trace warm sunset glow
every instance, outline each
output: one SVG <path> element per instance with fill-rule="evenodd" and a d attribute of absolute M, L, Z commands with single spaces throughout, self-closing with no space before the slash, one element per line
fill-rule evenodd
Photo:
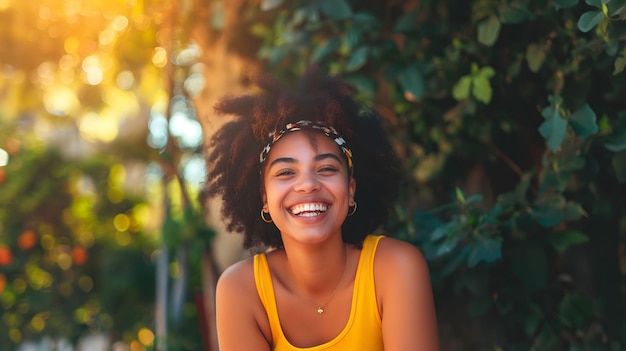
<path fill-rule="evenodd" d="M 65 41 L 64 47 L 65 51 L 69 54 L 73 54 L 77 52 L 79 48 L 80 43 L 78 38 L 74 37 L 68 37 Z"/>
<path fill-rule="evenodd" d="M 2 11 L 8 9 L 11 5 L 11 0 L 0 0 L 0 11 Z"/>

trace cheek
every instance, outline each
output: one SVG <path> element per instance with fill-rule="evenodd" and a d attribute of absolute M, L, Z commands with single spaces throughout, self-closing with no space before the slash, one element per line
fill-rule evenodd
<path fill-rule="evenodd" d="M 264 189 L 263 196 L 264 203 L 266 203 L 270 206 L 274 206 L 281 201 L 281 199 L 284 195 L 285 191 L 284 187 L 282 187 L 277 184 L 270 183 L 266 183 Z"/>

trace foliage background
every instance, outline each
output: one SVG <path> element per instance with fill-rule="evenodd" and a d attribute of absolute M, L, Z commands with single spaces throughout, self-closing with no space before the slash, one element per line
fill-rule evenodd
<path fill-rule="evenodd" d="M 266 10 L 273 14 L 271 22 L 256 21 L 251 15 L 253 32 L 263 39 L 259 52 L 271 70 L 289 78 L 313 62 L 349 80 L 358 88 L 363 100 L 376 106 L 384 115 L 411 177 L 390 232 L 419 246 L 430 261 L 444 349 L 569 350 L 619 350 L 626 342 L 624 249 L 626 236 L 625 197 L 625 82 L 626 47 L 624 43 L 626 11 L 624 1 L 481 1 L 419 1 L 375 2 L 321 1 L 303 2 L 263 1 Z"/>
<path fill-rule="evenodd" d="M 626 2 L 622 0 L 479 0 L 463 1 L 399 0 L 377 1 L 318 0 L 190 1 L 114 2 L 129 26 L 114 30 L 116 40 L 107 41 L 102 28 L 115 28 L 115 15 L 90 17 L 84 9 L 56 22 L 68 24 L 63 35 L 54 36 L 42 25 L 43 42 L 27 31 L 2 29 L 2 40 L 19 43 L 35 52 L 45 51 L 46 62 L 25 50 L 1 51 L 4 68 L 2 88 L 5 124 L 26 132 L 43 120 L 78 131 L 90 146 L 115 156 L 100 160 L 115 169 L 114 164 L 158 164 L 163 185 L 156 185 L 158 222 L 150 240 L 136 240 L 133 256 L 156 271 L 156 287 L 171 284 L 168 306 L 178 306 L 174 287 L 188 286 L 190 293 L 202 289 L 209 303 L 212 281 L 202 274 L 216 270 L 212 262 L 199 264 L 211 245 L 212 231 L 202 225 L 199 202 L 184 169 L 201 151 L 199 144 L 173 126 L 183 120 L 191 131 L 200 123 L 207 137 L 221 122 L 211 119 L 210 106 L 221 95 L 247 88 L 246 71 L 266 70 L 290 80 L 312 63 L 346 79 L 357 88 L 359 98 L 379 110 L 405 164 L 408 178 L 387 233 L 418 245 L 430 262 L 443 348 L 449 350 L 621 350 L 626 344 L 626 110 L 624 68 L 626 64 Z M 18 259 L 0 267 L 0 273 L 7 277 L 29 262 L 19 243 L 30 213 L 11 207 L 14 225 L 4 224 L 0 240 Z M 140 341 L 137 331 L 125 339 L 139 347 L 159 346 L 163 331 L 158 308 L 153 316 L 142 315 L 137 323 L 156 333 L 157 340 Z M 91 206 L 106 227 L 106 221 L 146 200 L 125 198 L 106 210 Z M 16 23 L 19 12 L 41 19 L 41 4 L 4 9 L 2 15 Z M 112 125 L 125 132 L 130 119 L 147 127 L 126 138 L 99 133 Z M 72 71 L 83 79 L 65 83 L 61 58 L 69 55 L 76 58 Z M 94 244 L 93 253 L 121 248 L 106 241 L 118 230 L 110 228 Z M 67 230 L 67 239 L 53 251 L 57 267 L 61 253 L 81 243 Z M 26 182 L 12 160 L 4 170 L 8 177 L 0 192 L 7 192 L 10 178 Z M 169 347 L 190 348 L 201 343 L 197 334 Z M 187 303 L 190 323 L 197 323 L 203 309 Z M 89 294 L 78 286 L 77 304 L 67 307 L 73 314 Z M 68 91 L 77 98 L 50 99 L 50 91 Z M 48 72 L 54 72 L 63 89 L 46 89 L 50 81 Z M 76 13 L 94 30 L 76 31 Z M 77 167 L 104 177 L 93 161 Z M 102 60 L 96 66 L 77 65 L 97 53 Z M 92 277 L 98 302 L 113 294 L 97 290 L 98 280 Z M 15 289 L 15 278 L 11 275 L 1 296 Z M 96 85 L 93 80 L 106 62 L 111 62 Z M 58 272 L 53 285 L 63 286 L 65 272 Z M 106 329 L 129 330 L 126 325 L 113 322 Z M 72 274 L 84 274 L 86 267 L 72 265 Z M 128 291 L 140 291 L 134 282 L 125 282 Z M 162 296 L 156 288 L 156 306 L 163 306 Z M 0 148 L 11 151 L 11 137 Z M 32 326 L 34 317 L 19 311 Z M 114 322 L 116 311 L 104 309 Z M 93 266 L 106 267 L 105 263 L 94 259 Z M 104 11 L 104 4 L 95 3 L 94 8 Z M 35 71 L 39 79 L 25 79 Z M 165 120 L 166 129 L 154 128 Z M 47 153 L 38 164 L 54 156 Z M 31 204 L 47 202 L 35 197 Z M 74 157 L 84 147 L 74 148 Z"/>

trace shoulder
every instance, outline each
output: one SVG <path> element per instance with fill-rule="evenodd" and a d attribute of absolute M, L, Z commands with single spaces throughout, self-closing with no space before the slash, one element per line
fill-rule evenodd
<path fill-rule="evenodd" d="M 394 291 L 401 287 L 405 289 L 430 289 L 430 277 L 428 265 L 423 255 L 418 248 L 407 242 L 397 239 L 388 237 L 384 237 L 380 239 L 375 255 L 374 266 L 374 272 L 377 289 L 380 298 L 388 297 L 394 295 Z"/>
<path fill-rule="evenodd" d="M 259 300 L 254 276 L 254 264 L 253 258 L 249 258 L 236 263 L 228 267 L 219 277 L 216 288 L 216 297 L 218 308 L 228 309 L 229 313 L 236 312 L 243 313 L 245 310 L 249 312 L 255 310 L 255 302 Z"/>
<path fill-rule="evenodd" d="M 251 257 L 233 264 L 224 270 L 219 277 L 218 282 L 218 287 L 225 289 L 239 289 L 250 285 L 254 283 L 254 258 Z"/>
<path fill-rule="evenodd" d="M 418 248 L 407 242 L 391 238 L 381 238 L 376 252 L 374 266 L 375 286 L 379 311 L 381 316 L 385 349 L 402 350 L 416 349 L 425 350 L 439 350 L 436 314 L 429 273 L 428 265 Z"/>
<path fill-rule="evenodd" d="M 257 290 L 255 279 L 254 266 L 254 257 L 250 257 L 234 264 L 228 267 L 219 277 L 216 288 L 216 298 L 220 301 L 225 301 L 232 302 L 237 301 L 238 308 L 244 308 L 249 311 L 255 311 L 262 306 Z"/>
<path fill-rule="evenodd" d="M 218 340 L 222 349 L 229 350 L 243 350 L 248 349 L 263 350 L 267 349 L 271 335 L 264 307 L 257 292 L 254 274 L 254 258 L 248 258 L 227 268 L 219 277 L 216 290 L 216 316 Z M 241 334 L 248 335 L 246 339 L 239 338 Z"/>
<path fill-rule="evenodd" d="M 401 268 L 406 265 L 413 267 L 422 268 L 426 267 L 426 262 L 421 252 L 413 245 L 407 242 L 397 239 L 388 237 L 384 237 L 380 239 L 375 256 L 375 266 L 381 268 L 392 269 Z"/>

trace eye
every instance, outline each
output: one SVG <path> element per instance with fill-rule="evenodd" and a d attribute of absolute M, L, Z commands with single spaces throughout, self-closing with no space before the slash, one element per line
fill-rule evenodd
<path fill-rule="evenodd" d="M 335 166 L 331 165 L 325 165 L 321 167 L 320 167 L 318 171 L 318 172 L 327 174 L 331 173 L 335 173 L 339 171 L 339 168 Z"/>
<path fill-rule="evenodd" d="M 280 169 L 275 172 L 275 176 L 280 177 L 289 176 L 295 174 L 295 173 L 293 170 L 289 169 Z"/>

